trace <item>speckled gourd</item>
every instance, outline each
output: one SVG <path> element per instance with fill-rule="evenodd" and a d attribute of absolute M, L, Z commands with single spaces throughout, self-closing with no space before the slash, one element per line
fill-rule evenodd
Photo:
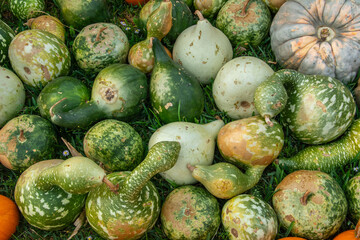
<path fill-rule="evenodd" d="M 353 177 L 351 178 L 345 186 L 344 189 L 346 198 L 348 202 L 349 211 L 348 212 L 353 222 L 356 223 L 359 221 L 360 217 L 360 173 L 358 173 Z"/>
<path fill-rule="evenodd" d="M 3 126 L 0 131 L 0 162 L 7 168 L 15 170 L 24 170 L 33 164 L 40 161 L 46 160 L 52 154 L 57 142 L 56 138 L 56 134 L 54 129 L 50 122 L 37 115 L 23 114 L 12 119 Z"/>
<path fill-rule="evenodd" d="M 264 120 L 258 115 L 253 117 L 239 120 L 228 123 L 220 129 L 217 138 L 217 145 L 220 152 L 225 161 L 230 163 L 221 162 L 210 166 L 198 165 L 188 167 L 191 172 L 193 177 L 204 185 L 208 191 L 218 198 L 229 199 L 250 189 L 257 184 L 260 179 L 265 168 L 279 155 L 284 143 L 284 134 L 281 125 L 276 122 L 273 127 L 268 126 Z M 245 170 L 244 172 L 238 168 Z"/>
<path fill-rule="evenodd" d="M 241 194 L 227 201 L 222 208 L 222 223 L 228 235 L 230 240 L 274 240 L 276 237 L 278 229 L 278 220 L 275 212 L 268 203 L 257 197 L 246 194 Z"/>
<path fill-rule="evenodd" d="M 73 81 L 66 78 L 62 79 L 60 83 L 56 83 L 45 91 L 49 98 L 44 98 L 43 103 L 47 105 L 46 110 L 49 106 L 49 113 L 51 121 L 55 124 L 63 127 L 72 128 L 85 128 L 98 121 L 107 118 L 113 118 L 123 120 L 133 117 L 141 111 L 143 101 L 146 100 L 148 88 L 146 75 L 139 70 L 127 64 L 112 64 L 104 69 L 97 75 L 92 88 L 91 99 L 86 102 L 85 89 L 81 86 L 78 87 L 79 93 L 71 89 L 66 94 L 58 91 L 59 84 L 66 84 L 67 81 Z M 67 105 L 71 97 L 77 98 L 80 104 L 69 109 Z M 53 102 L 53 98 L 59 99 L 57 102 L 50 106 L 47 101 Z M 43 95 L 41 92 L 39 98 Z"/>
<path fill-rule="evenodd" d="M 214 157 L 216 138 L 220 128 L 224 126 L 224 122 L 221 120 L 217 120 L 206 124 L 198 124 L 186 122 L 175 122 L 164 125 L 156 130 L 151 136 L 148 144 L 149 148 L 158 142 L 163 141 L 177 141 L 181 144 L 181 148 L 178 159 L 175 165 L 170 169 L 159 174 L 169 181 L 177 184 L 178 185 L 193 184 L 198 181 L 193 177 L 191 173 L 187 168 L 187 164 L 196 165 L 196 164 L 207 165 L 212 164 Z"/>
<path fill-rule="evenodd" d="M 9 120 L 16 116 L 17 113 L 23 108 L 25 101 L 25 90 L 22 81 L 12 71 L 5 68 L 0 67 L 0 128 Z"/>
<path fill-rule="evenodd" d="M 26 24 L 28 26 L 32 29 L 37 29 L 45 31 L 51 33 L 56 36 L 64 42 L 65 42 L 65 30 L 64 26 L 59 19 L 53 16 L 47 15 L 43 15 L 38 17 L 29 19 Z"/>
<path fill-rule="evenodd" d="M 15 16 L 21 20 L 26 20 L 32 17 L 33 17 L 37 16 L 41 14 L 41 12 L 45 10 L 45 1 L 43 0 L 10 0 L 9 2 L 10 6 L 10 10 Z"/>
<path fill-rule="evenodd" d="M 347 200 L 343 191 L 337 182 L 329 175 L 319 171 L 299 170 L 288 175 L 279 183 L 275 190 L 272 200 L 273 205 L 278 217 L 280 224 L 294 235 L 300 237 L 313 240 L 320 240 L 327 239 L 337 232 L 345 219 L 348 208 Z"/>
<path fill-rule="evenodd" d="M 185 29 L 178 37 L 175 42 L 173 49 L 173 60 L 181 65 L 198 79 L 200 83 L 209 84 L 224 64 L 231 60 L 233 56 L 233 50 L 230 41 L 225 35 L 225 34 L 215 27 L 213 27 L 209 21 L 203 17 L 199 10 L 194 12 L 199 18 L 197 24 Z"/>
<path fill-rule="evenodd" d="M 0 64 L 3 64 L 7 59 L 8 61 L 8 50 L 10 43 L 14 37 L 15 36 L 15 32 L 3 21 L 0 18 Z"/>
<path fill-rule="evenodd" d="M 193 0 L 193 5 L 196 10 L 199 10 L 204 17 L 207 18 L 211 19 L 215 17 L 221 8 L 226 2 L 225 0 Z"/>
<path fill-rule="evenodd" d="M 59 230 L 73 223 L 82 211 L 85 203 L 86 193 L 91 189 L 101 184 L 104 180 L 106 175 L 105 171 L 88 158 L 77 156 L 64 160 L 55 159 L 43 161 L 35 164 L 28 168 L 18 179 L 15 189 L 15 200 L 22 214 L 31 225 L 44 230 Z"/>
<path fill-rule="evenodd" d="M 106 239 L 113 239 L 124 240 L 137 239 L 143 236 L 145 232 L 153 227 L 160 213 L 160 196 L 154 184 L 149 180 L 156 174 L 172 167 L 176 162 L 180 149 L 180 144 L 177 142 L 166 141 L 158 143 L 151 148 L 143 162 L 139 165 L 131 172 L 115 172 L 107 175 L 108 180 L 115 185 L 119 184 L 119 189 L 117 193 L 110 191 L 105 184 L 102 185 L 90 191 L 86 201 L 86 216 L 89 223 L 94 230 L 102 237 Z"/>
<path fill-rule="evenodd" d="M 154 61 L 155 61 L 151 38 L 155 37 L 159 39 L 159 41 L 166 36 L 169 32 L 172 26 L 172 4 L 169 0 L 165 0 L 160 3 L 158 8 L 153 12 L 152 12 L 147 21 L 146 27 L 147 31 L 147 36 L 145 40 L 139 42 L 132 46 L 129 53 L 128 58 L 129 64 L 139 69 L 144 73 L 148 73 L 152 71 L 154 66 Z M 167 55 L 171 56 L 170 51 Z M 168 51 L 166 47 L 163 48 Z"/>
<path fill-rule="evenodd" d="M 333 170 L 343 167 L 351 161 L 357 157 L 360 150 L 359 140 L 360 136 L 360 119 L 356 119 L 350 126 L 346 132 L 338 139 L 327 144 L 322 144 L 314 146 L 309 146 L 300 151 L 293 156 L 287 157 L 289 158 L 284 157 L 278 158 L 276 161 L 279 165 L 286 169 L 291 171 L 300 170 L 318 170 L 329 173 Z"/>
<path fill-rule="evenodd" d="M 255 106 L 258 111 L 271 126 L 271 119 L 278 114 L 283 125 L 289 127 L 293 136 L 297 139 L 308 144 L 323 144 L 331 141 L 343 134 L 352 122 L 355 115 L 356 108 L 354 99 L 349 89 L 342 83 L 338 80 L 330 77 L 317 75 L 305 75 L 289 69 L 284 69 L 278 71 L 257 87 L 254 98 Z"/>
<path fill-rule="evenodd" d="M 9 47 L 9 56 L 12 67 L 23 82 L 28 85 L 35 87 L 43 87 L 54 78 L 66 75 L 69 73 L 71 61 L 70 53 L 64 42 L 51 33 L 36 29 L 23 31 L 16 35 Z"/>

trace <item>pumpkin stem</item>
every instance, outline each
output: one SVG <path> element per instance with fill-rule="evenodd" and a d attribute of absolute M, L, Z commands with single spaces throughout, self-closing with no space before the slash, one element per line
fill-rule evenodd
<path fill-rule="evenodd" d="M 97 34 L 95 41 L 100 41 L 100 36 L 102 32 L 108 28 L 109 27 L 104 27 L 102 28 L 101 28 Z"/>
<path fill-rule="evenodd" d="M 29 27 L 30 29 L 33 22 L 35 19 L 36 18 L 30 18 L 27 22 L 22 25 Z"/>
<path fill-rule="evenodd" d="M 24 135 L 24 131 L 22 130 L 20 130 L 20 133 L 19 138 L 18 138 L 21 143 L 25 142 L 27 140 Z"/>
<path fill-rule="evenodd" d="M 67 99 L 66 97 L 62 99 L 57 102 L 52 106 L 50 107 L 49 111 L 50 117 L 53 117 L 54 116 L 53 109 L 54 107 L 63 101 Z"/>
<path fill-rule="evenodd" d="M 73 157 L 82 156 L 84 156 L 76 150 L 69 142 L 62 137 L 61 138 L 62 140 L 66 146 L 69 150 Z"/>
<path fill-rule="evenodd" d="M 242 10 L 241 12 L 241 16 L 245 16 L 247 12 L 248 5 L 251 0 L 247 0 L 245 3 L 245 5 Z"/>
<path fill-rule="evenodd" d="M 196 10 L 195 13 L 195 15 L 197 15 L 199 19 L 199 21 L 205 20 L 204 19 L 204 18 L 202 14 L 199 10 Z"/>
<path fill-rule="evenodd" d="M 114 185 L 113 183 L 109 181 L 107 177 L 105 176 L 103 179 L 103 181 L 109 188 L 113 193 L 118 194 L 119 186 L 119 184 Z"/>
<path fill-rule="evenodd" d="M 273 127 L 273 123 L 271 122 L 270 117 L 269 115 L 264 115 L 265 122 L 271 127 Z"/>
<path fill-rule="evenodd" d="M 355 230 L 355 238 L 358 238 L 356 239 L 360 238 L 360 220 L 359 220 L 356 225 Z"/>
<path fill-rule="evenodd" d="M 310 190 L 307 190 L 304 194 L 300 199 L 300 203 L 305 206 L 307 205 L 307 201 L 310 194 L 311 194 Z"/>

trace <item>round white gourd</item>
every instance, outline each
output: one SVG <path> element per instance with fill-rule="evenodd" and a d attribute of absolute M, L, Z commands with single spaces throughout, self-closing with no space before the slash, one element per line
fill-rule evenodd
<path fill-rule="evenodd" d="M 198 79 L 200 83 L 207 84 L 211 82 L 211 78 L 214 78 L 219 70 L 224 64 L 232 59 L 233 55 L 233 50 L 230 42 L 226 35 L 218 29 L 212 26 L 210 22 L 202 17 L 201 13 L 197 9 L 196 13 L 200 19 L 196 24 L 184 30 L 176 40 L 173 50 L 173 60 L 181 65 Z"/>
<path fill-rule="evenodd" d="M 23 84 L 19 78 L 11 71 L 0 66 L 0 127 L 4 125 L 7 121 L 11 119 L 23 108 L 25 101 L 25 90 Z"/>
<path fill-rule="evenodd" d="M 254 105 L 254 96 L 255 90 L 261 82 L 265 81 L 268 77 L 272 75 L 274 72 L 270 66 L 260 59 L 248 56 L 236 58 L 230 61 L 223 66 L 218 73 L 214 81 L 213 88 L 213 97 L 219 110 L 226 112 L 228 116 L 234 119 L 240 119 L 250 117 L 254 115 L 259 115 Z"/>

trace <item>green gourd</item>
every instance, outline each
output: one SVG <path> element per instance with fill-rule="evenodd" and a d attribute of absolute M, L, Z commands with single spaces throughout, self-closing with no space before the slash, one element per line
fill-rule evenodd
<path fill-rule="evenodd" d="M 8 50 L 10 43 L 14 37 L 15 36 L 15 32 L 4 22 L 0 19 L 0 64 L 3 64 L 7 59 L 8 61 Z"/>
<path fill-rule="evenodd" d="M 45 0 L 10 0 L 9 2 L 11 11 L 15 16 L 21 20 L 26 20 L 32 17 L 34 17 L 40 15 L 43 10 L 44 12 L 45 6 Z"/>
<path fill-rule="evenodd" d="M 153 227 L 160 213 L 160 196 L 154 184 L 149 181 L 154 175 L 170 168 L 175 164 L 180 150 L 180 145 L 178 142 L 164 141 L 156 144 L 150 149 L 144 161 L 131 172 L 115 172 L 107 175 L 107 179 L 115 185 L 119 185 L 119 189 L 116 193 L 112 192 L 105 184 L 91 190 L 86 200 L 86 216 L 89 223 L 94 230 L 102 237 L 106 239 L 115 239 L 120 240 L 137 239 L 144 235 L 146 231 Z"/>

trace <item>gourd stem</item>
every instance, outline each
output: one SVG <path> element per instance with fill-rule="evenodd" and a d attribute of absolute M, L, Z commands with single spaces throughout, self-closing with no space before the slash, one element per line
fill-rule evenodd
<path fill-rule="evenodd" d="M 195 13 L 195 15 L 197 15 L 199 19 L 199 21 L 201 21 L 205 19 L 202 14 L 199 10 L 196 10 Z"/>
<path fill-rule="evenodd" d="M 119 186 L 119 184 L 115 184 L 117 185 L 113 184 L 111 181 L 110 182 L 106 176 L 103 179 L 103 183 L 105 183 L 113 193 L 118 194 Z"/>
<path fill-rule="evenodd" d="M 307 201 L 309 196 L 311 193 L 311 191 L 307 190 L 304 194 L 300 199 L 300 203 L 304 206 L 308 205 L 307 204 Z"/>
<path fill-rule="evenodd" d="M 270 119 L 270 116 L 268 115 L 264 115 L 265 122 L 271 127 L 273 127 L 273 123 Z"/>
<path fill-rule="evenodd" d="M 109 27 L 104 27 L 102 28 L 101 28 L 97 34 L 95 41 L 100 41 L 100 36 L 102 32 L 108 28 Z"/>
<path fill-rule="evenodd" d="M 84 156 L 76 150 L 67 140 L 62 137 L 61 138 L 62 140 L 66 146 L 69 150 L 72 156 L 74 157 L 79 156 Z"/>
<path fill-rule="evenodd" d="M 27 140 L 26 139 L 24 135 L 24 131 L 22 130 L 20 130 L 20 136 L 19 134 L 18 140 L 22 143 L 23 143 Z"/>
<path fill-rule="evenodd" d="M 247 8 L 249 3 L 251 0 L 247 0 L 245 3 L 245 5 L 242 10 L 241 12 L 241 16 L 245 16 L 247 12 Z"/>

